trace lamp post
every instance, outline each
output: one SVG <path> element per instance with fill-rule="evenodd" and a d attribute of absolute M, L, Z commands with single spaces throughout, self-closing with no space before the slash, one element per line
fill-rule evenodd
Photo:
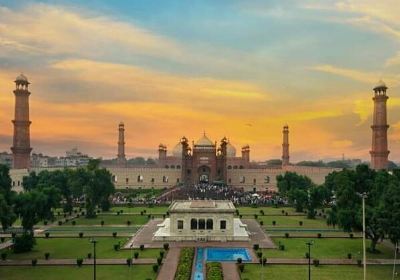
<path fill-rule="evenodd" d="M 365 199 L 368 197 L 366 192 L 362 192 L 364 193 L 358 193 L 358 194 L 362 199 L 362 207 L 363 225 L 363 277 L 364 275 L 363 279 L 366 280 L 366 232 L 365 213 Z"/>
<path fill-rule="evenodd" d="M 308 247 L 308 279 L 311 280 L 311 246 L 315 243 L 312 241 L 307 242 L 306 244 Z"/>
<path fill-rule="evenodd" d="M 93 237 L 90 242 L 93 244 L 93 251 L 94 257 L 93 261 L 94 259 L 93 266 L 93 279 L 96 280 L 96 243 L 99 241 L 96 241 Z"/>
<path fill-rule="evenodd" d="M 398 248 L 399 250 L 398 244 L 396 241 L 395 247 L 394 258 L 393 269 L 392 280 L 396 279 L 395 278 L 396 275 L 397 277 L 396 269 L 397 253 Z"/>

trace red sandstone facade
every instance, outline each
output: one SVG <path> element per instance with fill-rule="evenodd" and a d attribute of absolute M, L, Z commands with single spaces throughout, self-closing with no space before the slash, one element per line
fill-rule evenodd
<path fill-rule="evenodd" d="M 17 77 L 15 81 L 16 85 L 16 89 L 14 90 L 15 100 L 15 117 L 12 122 L 14 126 L 13 145 L 14 146 L 10 148 L 13 154 L 13 169 L 26 169 L 30 167 L 30 154 L 32 150 L 30 146 L 30 126 L 31 122 L 29 119 L 29 97 L 30 93 L 28 90 L 28 85 L 30 84 L 25 76 L 21 74 L 21 75 Z"/>
<path fill-rule="evenodd" d="M 118 133 L 119 132 L 118 146 L 117 165 L 120 167 L 125 167 L 127 163 L 126 161 L 125 150 L 125 146 L 124 133 L 125 131 L 124 124 L 122 121 L 119 125 Z"/>
<path fill-rule="evenodd" d="M 374 104 L 373 123 L 371 127 L 372 131 L 372 148 L 370 152 L 371 156 L 371 168 L 378 170 L 383 169 L 387 169 L 388 165 L 388 158 L 389 152 L 388 148 L 387 133 L 389 126 L 387 123 L 387 107 L 386 105 L 388 97 L 386 94 L 387 87 L 381 80 L 374 89 L 374 96 L 373 98 Z"/>
<path fill-rule="evenodd" d="M 282 166 L 286 166 L 289 165 L 289 129 L 288 125 L 285 125 L 283 128 L 283 136 L 282 153 Z"/>

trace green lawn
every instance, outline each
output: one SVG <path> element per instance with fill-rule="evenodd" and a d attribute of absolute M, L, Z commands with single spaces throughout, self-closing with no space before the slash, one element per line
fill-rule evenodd
<path fill-rule="evenodd" d="M 112 207 L 111 211 L 113 212 L 117 212 L 118 211 L 123 210 L 123 213 L 130 213 L 141 214 L 139 213 L 145 210 L 147 215 L 148 214 L 166 214 L 166 213 L 168 210 L 168 206 L 159 206 L 149 207 L 142 205 L 144 206 L 140 206 L 126 207 L 127 206 L 121 207 Z"/>
<path fill-rule="evenodd" d="M 262 216 L 258 215 L 258 219 L 259 221 L 263 221 L 264 225 L 262 225 L 268 229 L 271 228 L 271 229 L 281 227 L 291 227 L 306 228 L 304 229 L 311 228 L 328 228 L 333 229 L 333 227 L 329 227 L 326 223 L 326 220 L 321 218 L 311 219 L 307 219 L 306 216 Z M 304 223 L 301 227 L 299 224 L 300 221 Z M 273 225 L 273 221 L 275 221 L 277 225 L 273 226 Z"/>
<path fill-rule="evenodd" d="M 44 259 L 44 254 L 49 251 L 50 255 L 50 258 L 73 258 L 73 259 L 81 257 L 83 258 L 93 251 L 93 246 L 90 242 L 89 238 L 36 238 L 37 243 L 32 251 L 27 253 L 15 254 L 8 250 L 8 259 L 31 259 L 35 258 L 40 259 Z M 142 251 L 138 250 L 123 250 L 115 251 L 113 247 L 116 244 L 120 242 L 121 247 L 127 242 L 127 238 L 97 238 L 96 254 L 98 258 L 127 258 L 132 256 L 132 251 L 139 251 L 139 258 L 158 258 L 160 249 L 146 249 Z"/>
<path fill-rule="evenodd" d="M 303 213 L 299 213 L 295 212 L 294 208 L 290 207 L 284 207 L 276 208 L 271 206 L 265 207 L 257 207 L 257 208 L 245 206 L 243 207 L 237 207 L 238 211 L 239 209 L 239 214 L 244 215 L 252 215 L 256 214 L 260 215 L 260 210 L 263 210 L 265 215 L 283 215 L 282 210 L 289 213 L 289 215 L 291 214 L 302 215 L 306 215 Z"/>
<path fill-rule="evenodd" d="M 111 225 L 127 225 L 127 221 L 131 221 L 131 225 L 142 225 L 148 222 L 148 216 L 134 215 L 104 215 L 100 214 L 95 218 L 89 218 L 81 217 L 74 219 L 73 219 L 76 223 L 76 225 L 96 225 L 100 226 L 101 225 L 101 221 L 104 221 L 104 226 Z M 70 220 L 66 223 L 63 224 L 68 226 L 72 225 L 72 220 Z"/>
<path fill-rule="evenodd" d="M 361 267 L 344 265 L 336 266 L 327 265 L 318 267 L 311 266 L 311 273 L 312 279 L 325 280 L 347 280 L 362 279 L 363 271 Z M 264 269 L 264 279 L 275 280 L 301 280 L 308 279 L 308 266 L 304 265 L 267 265 Z M 392 275 L 392 266 L 367 266 L 367 279 L 374 280 L 391 279 Z M 246 264 L 243 272 L 241 275 L 241 280 L 247 280 L 260 279 L 261 269 L 260 265 Z"/>
<path fill-rule="evenodd" d="M 323 238 L 319 239 L 297 238 L 272 238 L 276 245 L 280 243 L 285 245 L 285 250 L 283 251 L 276 249 L 268 249 L 264 250 L 267 257 L 284 258 L 304 258 L 305 254 L 308 250 L 306 244 L 307 241 L 313 240 L 314 244 L 311 248 L 311 252 L 312 258 L 322 259 L 325 258 L 347 258 L 347 254 L 351 253 L 354 259 L 361 258 L 362 248 L 362 239 L 338 238 Z M 368 258 L 393 258 L 393 251 L 385 246 L 380 244 L 376 247 L 382 252 L 379 254 L 367 254 Z M 367 246 L 369 246 L 369 242 L 367 239 Z"/>
<path fill-rule="evenodd" d="M 87 237 L 94 235 L 111 236 L 113 232 L 117 232 L 118 235 L 123 234 L 127 234 L 131 235 L 136 232 L 141 227 L 139 226 L 99 226 L 89 226 L 91 225 L 82 226 L 78 225 L 74 226 L 71 225 L 67 226 L 54 226 L 46 230 L 46 232 L 49 232 L 51 237 L 54 236 L 61 236 L 76 237 L 81 231 Z"/>
<path fill-rule="evenodd" d="M 74 266 L 60 266 L 52 267 L 39 266 L 35 267 L 1 267 L 0 272 L 0 279 L 5 280 L 19 280 L 23 279 L 36 280 L 85 280 L 93 278 L 93 266 L 87 266 L 78 267 Z M 153 272 L 151 265 L 134 265 L 130 267 L 122 265 L 99 265 L 97 268 L 97 280 L 106 280 L 110 279 L 117 280 L 139 279 L 144 280 L 151 280 L 156 279 L 156 273 Z"/>

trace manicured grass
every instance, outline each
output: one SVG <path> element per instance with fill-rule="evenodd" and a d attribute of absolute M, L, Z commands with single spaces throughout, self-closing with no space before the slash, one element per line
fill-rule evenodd
<path fill-rule="evenodd" d="M 23 279 L 36 280 L 85 280 L 93 278 L 93 266 L 87 266 L 78 267 L 74 266 L 57 266 L 53 267 L 41 266 L 35 267 L 1 267 L 0 272 L 0 279 L 5 280 L 19 280 Z M 110 280 L 108 279 L 119 280 L 136 279 L 151 280 L 156 279 L 156 273 L 153 272 L 151 265 L 134 265 L 130 267 L 123 265 L 97 265 L 97 279 L 100 280 Z"/>
<path fill-rule="evenodd" d="M 258 215 L 258 219 L 259 221 L 263 221 L 263 227 L 269 228 L 274 229 L 272 228 L 283 227 L 295 227 L 307 229 L 308 228 L 328 228 L 333 229 L 333 227 L 331 227 L 326 224 L 326 220 L 321 218 L 311 219 L 307 219 L 306 216 L 262 216 Z M 299 223 L 300 221 L 304 224 L 301 227 Z M 273 221 L 275 221 L 277 225 L 273 226 L 273 225 Z"/>
<path fill-rule="evenodd" d="M 347 280 L 362 279 L 363 273 L 362 267 L 354 266 L 341 265 L 336 266 L 330 265 L 324 265 L 326 266 L 311 267 L 312 279 L 325 280 Z M 308 265 L 267 265 L 264 269 L 264 279 L 277 280 L 301 280 L 308 279 Z M 367 266 L 367 275 L 369 280 L 374 280 L 391 279 L 392 273 L 392 266 L 376 266 Z M 240 275 L 242 280 L 246 280 L 259 279 L 261 274 L 261 265 L 245 264 L 244 272 Z"/>
<path fill-rule="evenodd" d="M 92 253 L 93 249 L 93 246 L 90 242 L 89 238 L 82 238 L 36 238 L 37 243 L 32 251 L 27 253 L 15 254 L 8 250 L 8 259 L 31 259 L 35 258 L 40 259 L 44 259 L 44 254 L 49 251 L 50 255 L 50 258 L 85 258 L 88 253 Z M 120 243 L 121 247 L 127 242 L 127 238 L 97 238 L 96 253 L 98 258 L 126 258 L 131 257 L 134 251 L 139 251 L 139 258 L 158 258 L 160 249 L 144 249 L 143 251 L 137 250 L 123 250 L 115 251 L 113 245 Z"/>
<path fill-rule="evenodd" d="M 77 225 L 75 226 L 69 225 L 67 226 L 53 226 L 45 231 L 50 233 L 50 237 L 55 236 L 61 236 L 76 237 L 81 232 L 83 232 L 85 236 L 97 235 L 106 236 L 112 236 L 112 232 L 117 232 L 118 235 L 123 234 L 130 234 L 136 233 L 140 226 L 88 226 L 81 226 Z"/>
<path fill-rule="evenodd" d="M 294 208 L 288 207 L 282 207 L 276 208 L 272 206 L 266 206 L 254 208 L 255 207 L 242 206 L 244 207 L 237 207 L 238 211 L 239 209 L 239 214 L 244 215 L 253 215 L 255 214 L 260 215 L 260 210 L 263 210 L 265 215 L 283 215 L 282 210 L 286 212 L 288 212 L 289 215 L 293 214 L 300 215 L 306 215 L 303 213 L 299 213 L 295 212 Z"/>
<path fill-rule="evenodd" d="M 123 213 L 132 213 L 139 214 L 143 211 L 145 210 L 146 211 L 145 215 L 152 214 L 166 214 L 166 213 L 168 210 L 168 206 L 160 206 L 148 207 L 144 205 L 142 206 L 125 207 L 127 206 L 119 207 L 120 206 L 115 207 L 112 207 L 111 212 L 116 212 L 122 210 L 123 210 Z"/>
<path fill-rule="evenodd" d="M 142 225 L 148 222 L 148 216 L 134 215 L 115 215 L 117 214 L 109 215 L 104 215 L 100 214 L 95 218 L 90 218 L 80 217 L 73 220 L 71 220 L 63 224 L 68 226 L 72 225 L 72 221 L 75 221 L 76 225 L 94 225 L 99 226 L 101 225 L 101 221 L 104 221 L 104 225 L 127 225 L 127 221 L 131 221 L 131 225 Z"/>
<path fill-rule="evenodd" d="M 313 239 L 314 244 L 311 248 L 311 254 L 312 258 L 322 259 L 329 258 L 347 258 L 348 253 L 352 254 L 353 259 L 358 259 L 362 257 L 362 239 L 338 238 L 318 238 L 314 239 L 302 238 L 273 238 L 273 240 L 276 245 L 280 243 L 285 245 L 285 250 L 283 251 L 276 249 L 267 249 L 263 251 L 267 258 L 273 257 L 280 258 L 305 258 L 305 253 L 308 251 L 306 243 Z M 377 249 L 381 251 L 381 254 L 367 254 L 367 258 L 393 258 L 393 251 L 382 244 L 378 244 Z M 369 246 L 369 241 L 368 240 L 367 246 Z"/>

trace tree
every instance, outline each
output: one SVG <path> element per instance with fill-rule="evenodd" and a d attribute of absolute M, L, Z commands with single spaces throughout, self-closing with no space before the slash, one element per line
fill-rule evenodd
<path fill-rule="evenodd" d="M 306 176 L 299 175 L 293 172 L 287 172 L 283 175 L 277 175 L 277 185 L 280 195 L 288 198 L 289 202 L 294 204 L 297 212 L 302 212 L 306 206 L 308 201 L 308 190 L 313 187 L 315 187 L 310 178 Z"/>
<path fill-rule="evenodd" d="M 9 175 L 9 168 L 5 165 L 0 165 L 0 220 L 3 230 L 5 230 L 13 224 L 17 217 L 14 212 L 12 205 L 12 201 L 15 194 L 11 189 L 12 188 L 11 183 L 12 181 Z"/>

